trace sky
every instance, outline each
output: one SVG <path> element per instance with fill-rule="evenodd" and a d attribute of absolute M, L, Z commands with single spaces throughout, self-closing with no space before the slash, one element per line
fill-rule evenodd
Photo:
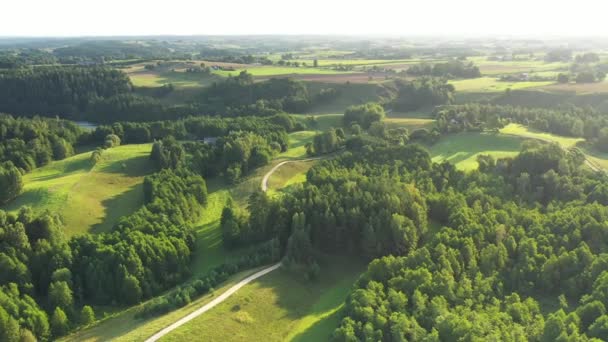
<path fill-rule="evenodd" d="M 229 0 L 219 1 L 197 0 L 144 1 L 140 0 L 3 0 L 0 9 L 0 36 L 89 36 L 144 35 L 232 35 L 255 34 L 323 34 L 356 35 L 463 35 L 480 36 L 495 35 L 518 36 L 608 36 L 608 27 L 606 20 L 608 1 L 604 0 L 369 0 L 306 0 L 302 1 L 276 0 Z"/>

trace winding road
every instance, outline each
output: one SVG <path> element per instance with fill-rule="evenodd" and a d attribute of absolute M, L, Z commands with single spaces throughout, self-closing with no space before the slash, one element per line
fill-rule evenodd
<path fill-rule="evenodd" d="M 153 342 L 157 341 L 169 333 L 211 309 L 225 300 L 241 288 L 252 281 L 257 279 L 277 269 L 281 266 L 280 262 L 276 264 L 259 271 L 251 275 L 240 281 L 225 292 L 208 303 L 161 330 L 146 340 L 146 342 Z M 268 188 L 268 179 L 275 171 L 285 164 L 295 162 L 303 162 L 321 159 L 323 157 L 317 157 L 315 158 L 301 159 L 285 161 L 281 162 L 273 167 L 270 171 L 265 174 L 262 180 L 261 187 L 264 192 L 266 192 Z"/>

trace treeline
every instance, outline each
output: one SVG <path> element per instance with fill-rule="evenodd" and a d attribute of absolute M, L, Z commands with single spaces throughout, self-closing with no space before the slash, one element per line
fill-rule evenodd
<path fill-rule="evenodd" d="M 398 94 L 391 104 L 394 109 L 400 111 L 409 111 L 418 109 L 427 106 L 433 106 L 452 103 L 455 88 L 444 79 L 424 77 L 410 81 L 399 79 L 395 81 L 395 86 Z"/>
<path fill-rule="evenodd" d="M 185 167 L 205 177 L 223 176 L 228 183 L 235 183 L 254 169 L 268 164 L 277 153 L 285 151 L 287 147 L 283 150 L 281 144 L 273 140 L 273 138 L 283 139 L 284 132 L 275 136 L 262 136 L 253 132 L 233 132 L 226 136 L 217 138 L 214 142 L 188 142 L 181 144 L 171 136 L 154 143 L 150 157 L 159 168 L 174 168 Z"/>
<path fill-rule="evenodd" d="M 288 145 L 288 137 L 285 133 L 306 128 L 296 123 L 293 118 L 285 114 L 281 114 L 268 117 L 247 117 L 225 118 L 217 116 L 192 116 L 177 120 L 170 120 L 147 122 L 116 122 L 110 125 L 100 125 L 87 137 L 82 139 L 101 144 L 110 133 L 118 136 L 123 144 L 146 143 L 172 136 L 179 140 L 195 140 L 214 139 L 239 131 L 254 132 L 260 135 L 267 136 L 281 145 L 282 149 L 286 149 Z"/>
<path fill-rule="evenodd" d="M 102 305 L 133 304 L 157 294 L 166 289 L 177 284 L 190 275 L 189 264 L 194 244 L 194 235 L 190 228 L 191 223 L 200 218 L 202 209 L 206 202 L 207 194 L 205 180 L 184 170 L 165 170 L 144 179 L 145 206 L 133 214 L 124 218 L 109 232 L 96 235 L 77 236 L 68 241 L 63 238 L 61 221 L 57 217 L 47 213 L 35 217 L 30 209 L 24 208 L 16 215 L 8 215 L 0 211 L 0 261 L 0 333 L 4 341 L 19 341 L 19 335 L 33 334 L 37 339 L 44 340 L 62 335 L 80 324 L 87 324 L 96 319 L 91 308 L 83 305 L 88 303 Z"/>
<path fill-rule="evenodd" d="M 131 92 L 131 84 L 127 75 L 120 71 L 114 69 L 102 67 L 38 67 L 0 70 L 0 111 L 19 115 L 70 116 L 74 117 L 80 113 L 84 112 L 91 103 L 101 98 L 108 98 L 120 94 Z"/>
<path fill-rule="evenodd" d="M 235 115 L 271 115 L 281 112 L 301 113 L 309 108 L 313 99 L 309 94 L 307 88 L 303 82 L 287 78 L 275 79 L 254 83 L 252 75 L 243 70 L 238 76 L 229 78 L 221 82 L 214 83 L 211 87 L 204 90 L 201 101 L 208 108 L 208 112 Z"/>
<path fill-rule="evenodd" d="M 605 287 L 608 281 L 607 246 L 604 239 L 608 211 L 595 193 L 607 180 L 606 175 L 588 173 L 581 165 L 580 156 L 568 153 L 556 146 L 531 142 L 516 158 L 484 163 L 480 170 L 464 174 L 447 165 L 434 165 L 432 169 L 443 168 L 440 176 L 424 181 L 425 175 L 420 173 L 414 182 L 422 187 L 430 219 L 442 225 L 435 234 L 426 236 L 423 245 L 408 252 L 375 260 L 358 282 L 346 301 L 345 316 L 333 337 L 337 341 L 379 340 L 383 341 L 408 340 L 452 341 L 459 340 L 527 340 L 546 341 L 569 340 L 583 341 L 608 338 Z M 541 309 L 540 300 L 554 302 L 557 309 L 549 313 Z M 378 167 L 377 163 L 362 158 L 361 162 L 368 168 Z M 579 193 L 570 197 L 574 188 Z"/>
<path fill-rule="evenodd" d="M 443 132 L 457 132 L 471 130 L 496 130 L 511 122 L 519 123 L 539 130 L 560 135 L 586 138 L 588 143 L 603 151 L 608 151 L 608 118 L 592 108 L 583 108 L 571 106 L 558 109 L 553 109 L 507 106 L 501 106 L 471 103 L 463 105 L 441 106 L 436 109 L 435 114 L 439 130 Z"/>
<path fill-rule="evenodd" d="M 409 67 L 406 71 L 407 75 L 420 76 L 428 76 L 454 78 L 474 78 L 481 77 L 481 73 L 478 67 L 471 62 L 466 63 L 459 60 L 451 60 L 444 63 L 437 63 L 433 64 L 427 63 L 416 64 Z"/>

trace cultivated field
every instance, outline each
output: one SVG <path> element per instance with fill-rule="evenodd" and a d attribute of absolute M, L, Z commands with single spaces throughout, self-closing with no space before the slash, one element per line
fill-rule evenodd
<path fill-rule="evenodd" d="M 90 152 L 82 153 L 35 170 L 24 176 L 24 188 L 23 193 L 3 209 L 14 211 L 25 205 L 30 206 L 37 212 L 48 210 L 54 213 L 61 213 L 66 227 L 65 233 L 68 237 L 79 233 L 107 231 L 122 216 L 132 213 L 143 204 L 143 192 L 142 187 L 143 177 L 155 171 L 149 159 L 151 144 L 121 146 L 104 151 L 101 161 L 94 166 L 89 162 Z"/>

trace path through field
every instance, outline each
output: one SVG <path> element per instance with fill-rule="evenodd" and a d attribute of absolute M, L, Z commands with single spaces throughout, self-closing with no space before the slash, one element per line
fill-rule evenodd
<path fill-rule="evenodd" d="M 167 334 L 216 306 L 225 300 L 241 288 L 252 281 L 277 269 L 281 266 L 281 262 L 264 269 L 242 280 L 222 294 L 205 305 L 161 330 L 145 341 L 148 342 L 155 342 Z M 261 186 L 263 191 L 266 192 L 268 188 L 267 184 L 270 176 L 283 165 L 294 162 L 302 162 L 322 159 L 322 157 L 318 157 L 314 158 L 302 159 L 284 161 L 273 167 L 269 172 L 264 175 Z"/>
<path fill-rule="evenodd" d="M 262 276 L 275 270 L 281 266 L 281 262 L 264 269 L 242 280 L 225 292 L 210 302 L 165 328 L 146 340 L 146 342 L 153 342 L 157 341 L 165 335 L 211 309 L 225 300 L 241 288 L 252 281 Z"/>
<path fill-rule="evenodd" d="M 267 173 L 264 176 L 261 183 L 261 187 L 262 191 L 266 192 L 268 189 L 268 180 L 271 175 L 282 166 L 289 163 L 298 162 L 304 162 L 318 160 L 324 158 L 322 157 L 316 157 L 314 158 L 292 160 L 290 160 L 281 162 L 275 166 Z"/>

